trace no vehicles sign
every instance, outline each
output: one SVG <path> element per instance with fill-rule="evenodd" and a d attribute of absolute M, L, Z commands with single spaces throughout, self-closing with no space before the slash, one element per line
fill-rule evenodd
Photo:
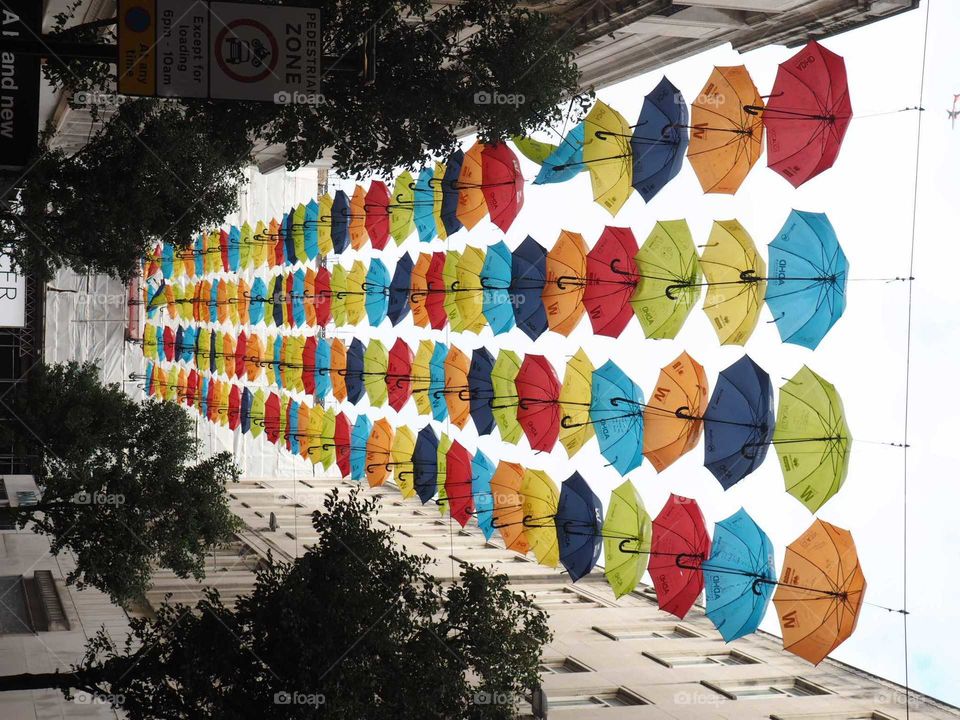
<path fill-rule="evenodd" d="M 319 10 L 312 8 L 191 0 L 120 0 L 118 86 L 121 93 L 133 95 L 272 101 L 281 93 L 319 93 L 321 63 Z"/>

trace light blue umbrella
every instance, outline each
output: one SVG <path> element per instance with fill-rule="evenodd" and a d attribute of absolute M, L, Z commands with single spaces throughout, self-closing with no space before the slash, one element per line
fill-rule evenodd
<path fill-rule="evenodd" d="M 493 522 L 494 502 L 491 486 L 491 480 L 495 472 L 495 467 L 491 460 L 481 451 L 477 449 L 472 462 L 472 490 L 474 505 L 474 513 L 479 526 L 488 541 L 494 532 Z"/>
<path fill-rule="evenodd" d="M 366 467 L 367 445 L 372 426 L 371 422 L 364 413 L 357 417 L 352 429 L 350 443 L 350 458 L 351 478 L 359 483 L 366 475 Z"/>
<path fill-rule="evenodd" d="M 502 240 L 488 247 L 480 275 L 483 299 L 483 313 L 494 334 L 501 334 L 509 331 L 516 323 L 510 295 L 510 288 L 512 276 L 512 253 Z"/>
<path fill-rule="evenodd" d="M 300 449 L 299 428 L 299 403 L 295 400 L 291 400 L 288 407 L 286 433 L 289 444 L 290 453 L 299 454 Z"/>
<path fill-rule="evenodd" d="M 298 269 L 293 276 L 291 299 L 293 325 L 298 327 L 304 325 L 306 321 L 304 305 L 305 285 L 305 274 L 302 269 Z"/>
<path fill-rule="evenodd" d="M 602 455 L 623 476 L 640 466 L 643 460 L 643 421 L 644 399 L 642 391 L 616 364 L 609 360 L 594 372 L 591 385 L 590 420 L 593 424 Z"/>
<path fill-rule="evenodd" d="M 272 364 L 273 368 L 275 381 L 278 388 L 283 389 L 281 373 L 281 369 L 284 363 L 283 354 L 283 336 L 278 334 L 274 340 Z M 213 346 L 212 340 L 210 345 Z"/>
<path fill-rule="evenodd" d="M 204 238 L 203 234 L 198 234 L 195 239 L 193 246 L 194 256 L 193 260 L 194 264 L 194 275 L 201 276 L 205 274 L 205 269 L 204 264 L 205 259 L 204 246 Z"/>
<path fill-rule="evenodd" d="M 182 359 L 188 363 L 193 361 L 196 349 L 197 335 L 197 329 L 193 326 L 187 326 L 184 332 L 183 341 L 183 346 Z"/>
<path fill-rule="evenodd" d="M 706 614 L 727 642 L 756 631 L 762 620 L 775 588 L 776 580 L 774 552 L 771 540 L 743 508 L 716 524 L 710 557 L 701 566 L 704 573 L 706 600 Z"/>
<path fill-rule="evenodd" d="M 830 222 L 825 214 L 792 210 L 782 229 L 768 247 L 768 279 L 765 300 L 773 315 L 782 341 L 815 349 L 826 334 L 843 314 L 846 302 L 845 295 L 849 265 Z"/>
<path fill-rule="evenodd" d="M 571 179 L 581 172 L 587 169 L 587 165 L 583 163 L 584 125 L 580 123 L 567 133 L 553 152 L 545 159 L 537 176 L 534 181 L 536 185 L 563 182 Z"/>
<path fill-rule="evenodd" d="M 241 240 L 240 231 L 237 226 L 232 225 L 228 235 L 228 263 L 229 267 L 224 269 L 235 272 L 239 270 L 240 260 L 240 246 Z"/>
<path fill-rule="evenodd" d="M 417 230 L 420 242 L 429 242 L 436 237 L 436 227 L 433 213 L 434 191 L 431 185 L 434 173 L 432 169 L 426 168 L 419 173 L 413 192 L 414 223 Z M 403 197 L 407 198 L 410 193 L 404 190 Z"/>
<path fill-rule="evenodd" d="M 448 413 L 445 392 L 445 361 L 449 350 L 448 346 L 441 342 L 436 342 L 429 363 L 429 369 L 430 379 L 428 389 L 433 418 L 439 422 L 446 420 Z"/>
<path fill-rule="evenodd" d="M 265 306 L 267 295 L 267 288 L 263 279 L 258 276 L 254 280 L 251 286 L 250 295 L 249 316 L 251 324 L 257 324 L 263 322 L 265 311 Z"/>
<path fill-rule="evenodd" d="M 317 347 L 315 355 L 315 384 L 314 395 L 316 399 L 320 400 L 326 397 L 332 390 L 332 385 L 330 373 L 331 353 L 330 344 L 326 338 L 318 338 Z"/>
<path fill-rule="evenodd" d="M 305 206 L 304 221 L 304 238 L 305 250 L 308 261 L 312 261 L 316 259 L 319 254 L 318 223 L 319 223 L 319 207 L 316 199 L 311 199 L 309 203 Z"/>
<path fill-rule="evenodd" d="M 214 323 L 218 322 L 219 309 L 218 304 L 219 285 L 220 283 L 219 279 L 214 279 L 211 284 L 211 289 L 209 303 L 209 308 L 210 322 Z"/>
<path fill-rule="evenodd" d="M 363 288 L 366 294 L 365 301 L 365 307 L 368 321 L 372 327 L 380 326 L 387 314 L 389 290 L 391 279 L 388 269 L 381 259 L 375 257 L 370 262 Z"/>

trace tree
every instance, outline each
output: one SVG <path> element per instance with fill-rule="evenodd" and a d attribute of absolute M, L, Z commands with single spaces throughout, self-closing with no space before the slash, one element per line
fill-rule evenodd
<path fill-rule="evenodd" d="M 149 584 L 151 569 L 157 564 L 170 568 L 180 577 L 203 577 L 204 555 L 218 544 L 229 540 L 240 525 L 228 508 L 224 483 L 236 479 L 238 471 L 227 452 L 197 462 L 198 445 L 189 416 L 179 405 L 153 400 L 137 403 L 116 385 L 102 385 L 95 364 L 71 364 L 35 366 L 10 399 L 0 401 L 6 416 L 0 426 L 0 436 L 22 456 L 37 454 L 35 477 L 41 495 L 35 505 L 0 508 L 0 515 L 51 537 L 51 553 L 70 549 L 77 557 L 77 566 L 68 576 L 67 583 L 96 586 L 121 605 L 142 596 Z"/>
<path fill-rule="evenodd" d="M 398 167 L 412 167 L 445 155 L 456 146 L 458 132 L 475 127 L 483 140 L 496 140 L 545 128 L 562 119 L 570 97 L 577 97 L 579 75 L 570 46 L 570 36 L 553 27 L 546 15 L 522 8 L 517 0 L 467 0 L 438 7 L 426 0 L 312 0 L 324 17 L 323 54 L 338 57 L 348 55 L 358 39 L 372 27 L 376 28 L 377 56 L 377 82 L 366 86 L 348 73 L 326 73 L 318 95 L 302 103 L 283 104 L 196 100 L 181 100 L 194 116 L 206 117 L 206 125 L 221 132 L 226 128 L 264 142 L 285 145 L 289 167 L 297 167 L 329 153 L 341 174 L 364 176 L 374 172 L 390 174 Z M 47 65 L 48 76 L 54 84 L 76 92 L 112 92 L 113 69 L 103 62 L 73 61 L 67 66 Z M 74 40 L 113 39 L 113 30 L 100 24 L 69 27 L 70 13 L 59 16 L 56 29 Z M 582 105 L 576 105 L 576 114 L 582 114 Z"/>
<path fill-rule="evenodd" d="M 389 530 L 373 526 L 378 501 L 359 499 L 356 489 L 343 499 L 335 489 L 325 500 L 325 511 L 314 514 L 317 544 L 292 563 L 270 562 L 258 573 L 254 590 L 230 610 L 212 590 L 196 608 L 163 604 L 154 619 L 135 619 L 131 638 L 123 649 L 115 649 L 103 631 L 92 641 L 82 662 L 69 673 L 0 677 L 0 691 L 48 687 L 86 691 L 113 701 L 132 720 L 161 717 L 171 719 L 239 718 L 274 719 L 318 717 L 375 720 L 408 717 L 443 720 L 454 718 L 513 718 L 518 714 L 511 700 L 538 683 L 538 663 L 542 647 L 550 638 L 545 616 L 528 597 L 508 590 L 506 577 L 468 566 L 457 581 L 444 587 L 429 572 L 429 560 L 397 548 Z"/>
<path fill-rule="evenodd" d="M 243 130 L 215 130 L 207 125 L 207 117 L 191 115 L 183 105 L 150 99 L 132 100 L 121 104 L 83 148 L 72 155 L 50 146 L 50 137 L 43 137 L 40 149 L 0 219 L 0 241 L 21 271 L 47 281 L 59 267 L 68 266 L 80 273 L 104 272 L 124 281 L 137 271 L 140 258 L 162 240 L 182 247 L 190 243 L 198 229 L 219 224 L 236 206 L 251 146 Z M 207 141 L 216 132 L 216 142 Z"/>

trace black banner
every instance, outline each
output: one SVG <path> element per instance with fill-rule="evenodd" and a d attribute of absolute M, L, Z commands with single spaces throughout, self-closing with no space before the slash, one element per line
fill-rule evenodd
<path fill-rule="evenodd" d="M 35 55 L 22 55 L 4 49 L 0 54 L 0 169 L 11 170 L 22 169 L 36 149 L 38 133 L 39 115 L 40 56 Z M 0 7 L 0 33 L 4 38 L 33 39 L 41 32 L 42 10 L 42 0 L 4 0 Z"/>

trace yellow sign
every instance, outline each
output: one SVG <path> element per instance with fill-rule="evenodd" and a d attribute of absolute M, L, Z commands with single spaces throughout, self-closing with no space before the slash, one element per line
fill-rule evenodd
<path fill-rule="evenodd" d="M 156 42 L 156 6 L 154 0 L 120 0 L 118 10 L 118 90 L 122 95 L 151 96 L 156 95 L 156 57 L 154 49 Z"/>

